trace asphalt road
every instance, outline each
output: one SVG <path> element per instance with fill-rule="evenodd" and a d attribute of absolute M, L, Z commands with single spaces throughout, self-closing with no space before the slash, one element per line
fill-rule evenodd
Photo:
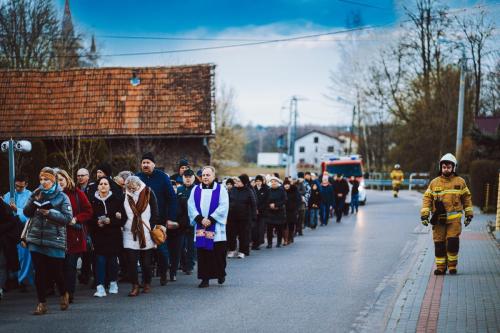
<path fill-rule="evenodd" d="M 306 231 L 304 237 L 298 237 L 292 246 L 254 251 L 249 258 L 228 260 L 228 275 L 225 285 L 219 286 L 214 280 L 208 289 L 198 289 L 196 275 L 188 276 L 180 274 L 177 281 L 160 288 L 158 279 L 153 280 L 153 293 L 133 298 L 126 297 L 130 285 L 121 283 L 119 294 L 99 299 L 92 297 L 94 291 L 80 286 L 74 303 L 66 313 L 58 310 L 58 298 L 49 298 L 49 314 L 39 317 L 30 315 L 36 304 L 35 293 L 21 294 L 16 291 L 9 293 L 0 303 L 0 332 L 11 332 L 185 332 L 319 332 L 380 331 L 408 270 L 415 261 L 414 253 L 425 236 L 418 231 L 420 195 L 403 192 L 398 199 L 391 198 L 391 192 L 369 191 L 367 205 L 361 207 L 358 214 L 345 217 L 340 224 L 330 222 L 328 226 Z"/>

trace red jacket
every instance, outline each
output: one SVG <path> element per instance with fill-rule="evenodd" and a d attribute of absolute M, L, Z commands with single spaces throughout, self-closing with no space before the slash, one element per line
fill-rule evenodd
<path fill-rule="evenodd" d="M 66 190 L 63 192 L 69 197 L 73 211 L 73 215 L 76 219 L 76 221 L 79 226 L 67 226 L 67 253 L 72 254 L 81 253 L 86 251 L 86 236 L 87 222 L 92 218 L 93 214 L 92 208 L 84 192 L 76 188 L 72 193 Z M 78 204 L 77 201 L 77 195 L 78 197 Z"/>

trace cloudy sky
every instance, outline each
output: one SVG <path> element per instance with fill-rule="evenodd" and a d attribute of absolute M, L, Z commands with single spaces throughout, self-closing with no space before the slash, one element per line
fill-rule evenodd
<path fill-rule="evenodd" d="M 374 26 L 376 30 L 363 32 L 361 45 L 386 43 L 390 35 L 381 32 L 394 26 L 401 18 L 397 10 L 399 1 L 381 0 L 173 0 L 164 1 L 99 0 L 71 0 L 70 5 L 74 23 L 78 31 L 89 37 L 95 34 L 99 51 L 103 56 L 100 61 L 100 66 L 164 66 L 206 63 L 216 63 L 217 89 L 223 86 L 233 88 L 236 94 L 237 118 L 241 124 L 284 125 L 288 120 L 288 104 L 291 96 L 299 96 L 299 124 L 328 124 L 345 125 L 350 123 L 350 106 L 344 103 L 334 102 L 326 98 L 326 94 L 348 98 L 349 91 L 340 90 L 332 92 L 328 89 L 330 72 L 341 71 L 343 49 L 350 45 L 351 33 L 334 34 L 294 41 L 190 52 L 161 53 L 145 55 L 122 55 L 132 53 L 142 53 L 222 46 L 342 31 L 351 26 L 354 14 L 359 14 L 362 26 Z M 478 1 L 448 1 L 450 7 L 471 6 Z M 57 5 L 62 12 L 65 0 L 56 0 Z M 370 58 L 371 54 L 364 54 L 360 57 Z M 183 40 L 162 39 L 173 37 Z"/>

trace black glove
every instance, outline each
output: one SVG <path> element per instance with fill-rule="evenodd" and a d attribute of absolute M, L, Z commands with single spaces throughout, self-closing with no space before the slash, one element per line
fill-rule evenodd
<path fill-rule="evenodd" d="M 421 221 L 422 225 L 427 226 L 428 226 L 429 222 L 429 217 L 427 216 L 421 216 Z"/>
<path fill-rule="evenodd" d="M 464 222 L 465 227 L 467 227 L 471 222 L 473 217 L 472 216 L 468 216 L 468 218 L 467 216 Z"/>

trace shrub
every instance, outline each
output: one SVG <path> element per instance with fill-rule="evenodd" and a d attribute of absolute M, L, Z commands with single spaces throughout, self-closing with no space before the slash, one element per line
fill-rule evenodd
<path fill-rule="evenodd" d="M 470 174 L 472 198 L 474 204 L 482 209 L 486 206 L 486 200 L 485 196 L 486 184 L 490 184 L 490 193 L 488 203 L 489 208 L 487 212 L 495 212 L 496 210 L 500 165 L 500 161 L 486 160 L 475 160 L 470 165 Z"/>

